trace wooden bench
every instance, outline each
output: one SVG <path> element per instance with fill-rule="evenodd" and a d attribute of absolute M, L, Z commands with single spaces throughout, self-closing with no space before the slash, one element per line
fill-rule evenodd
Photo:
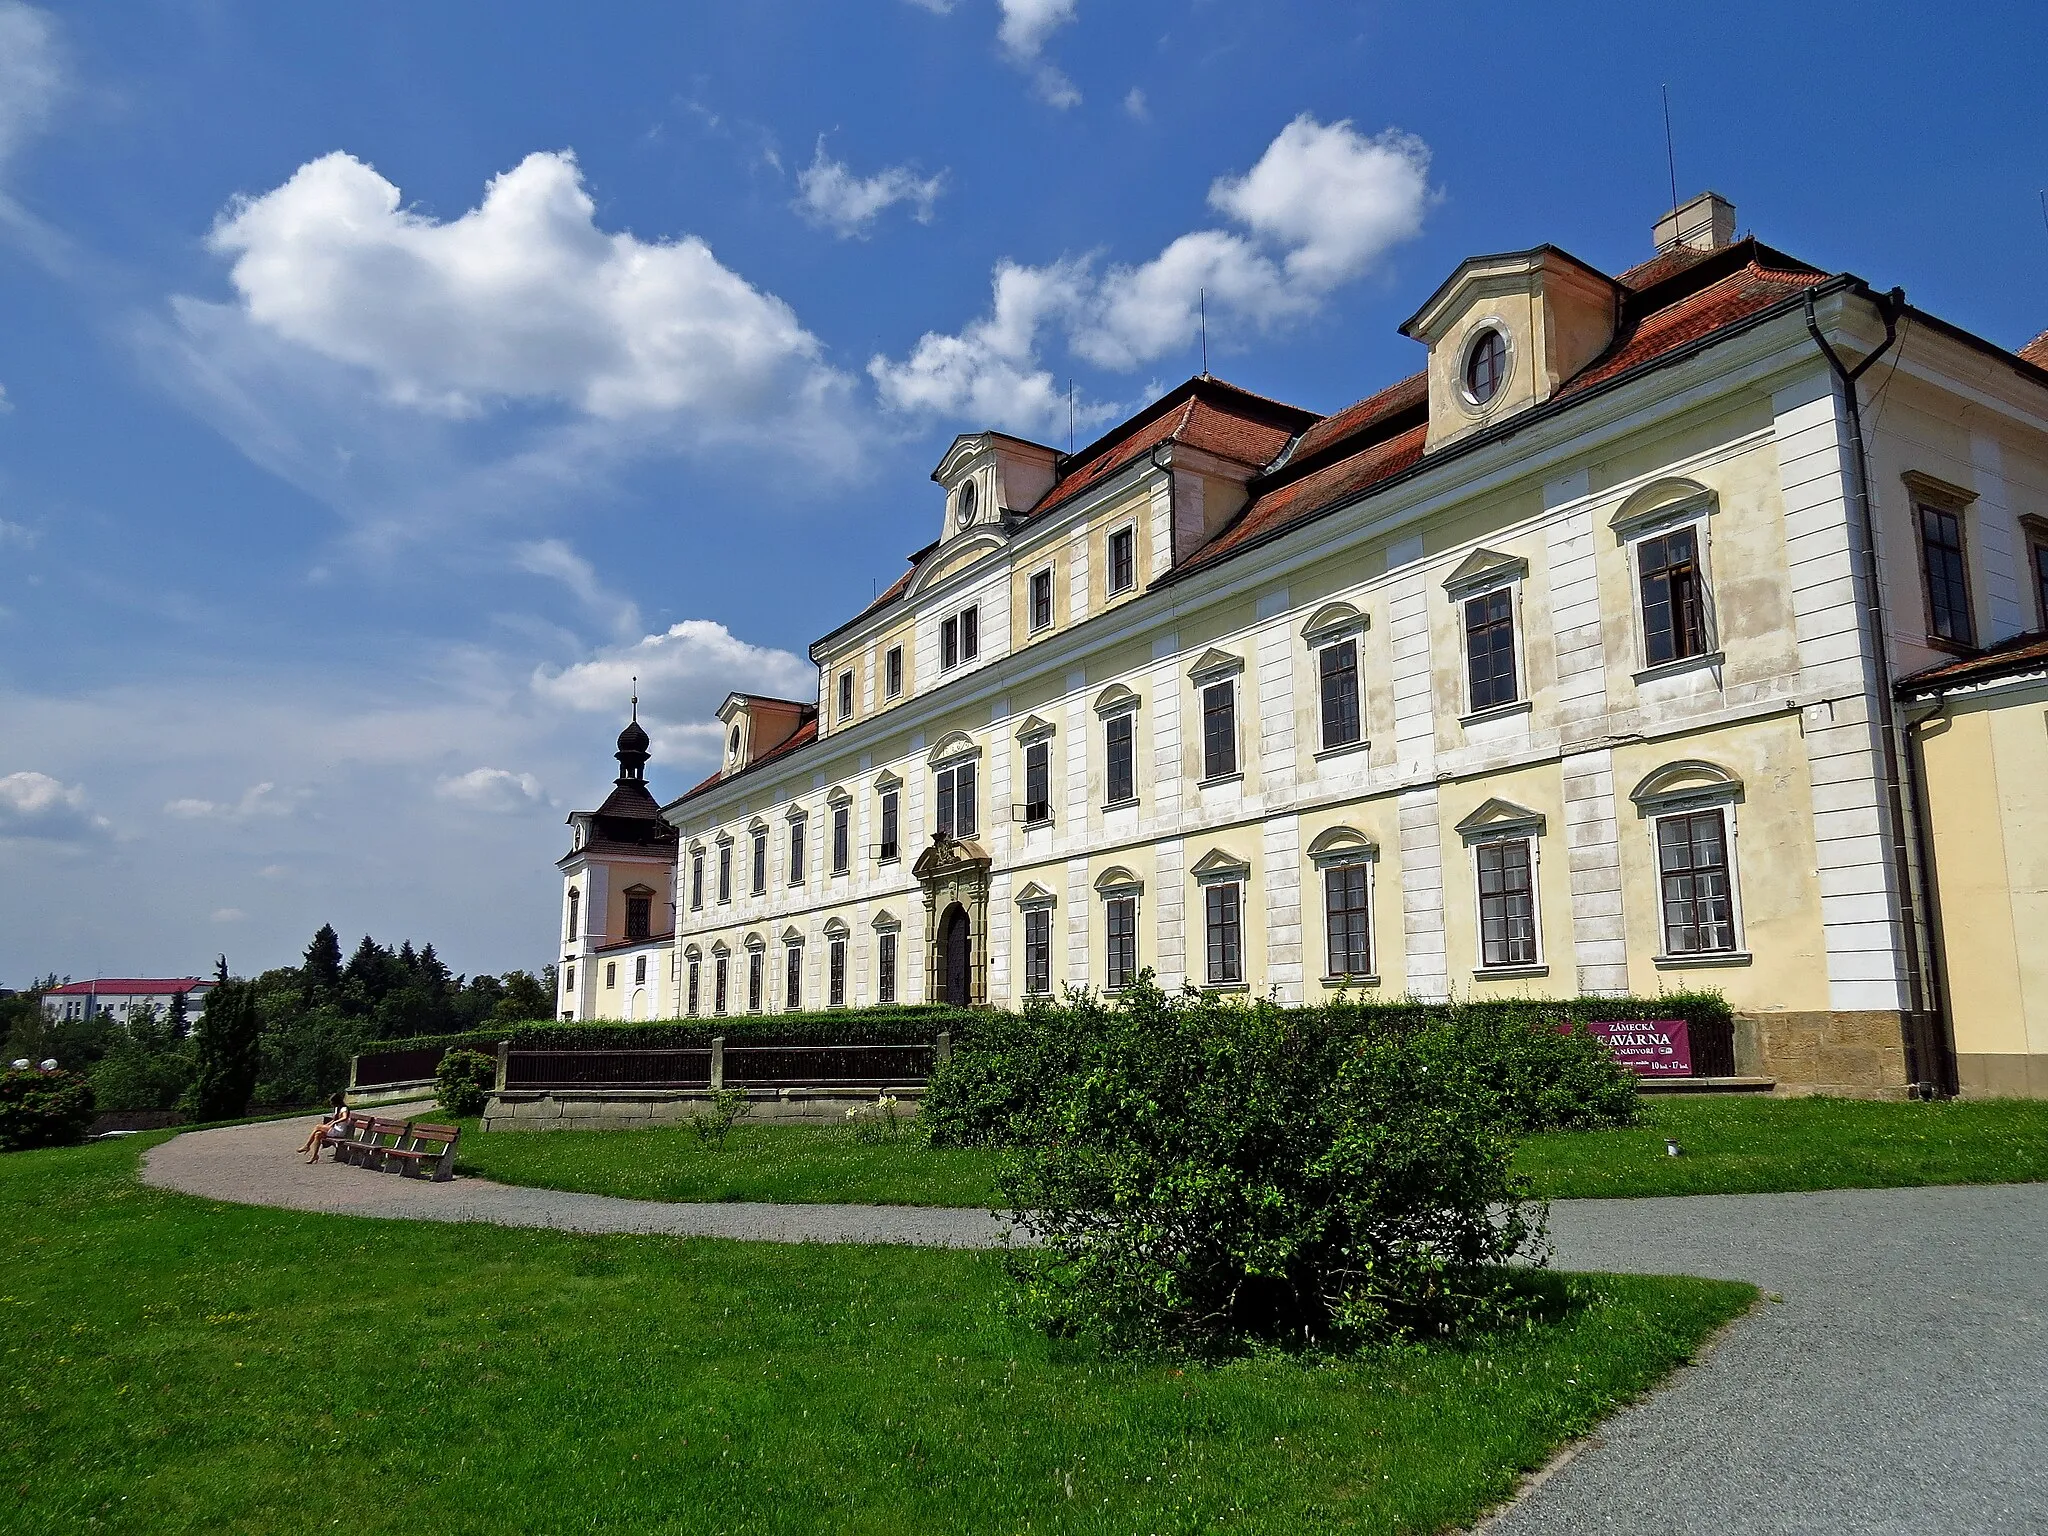
<path fill-rule="evenodd" d="M 414 1177 L 427 1176 L 438 1182 L 451 1180 L 460 1127 L 383 1118 L 350 1113 L 343 1125 L 341 1136 L 333 1142 L 334 1161 Z"/>

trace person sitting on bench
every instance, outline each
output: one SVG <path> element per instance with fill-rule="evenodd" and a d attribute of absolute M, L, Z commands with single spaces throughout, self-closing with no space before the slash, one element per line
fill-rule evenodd
<path fill-rule="evenodd" d="M 317 1162 L 321 1148 L 330 1141 L 339 1138 L 348 1114 L 343 1093 L 336 1093 L 332 1097 L 328 1111 L 310 1133 L 299 1150 L 309 1164 Z"/>

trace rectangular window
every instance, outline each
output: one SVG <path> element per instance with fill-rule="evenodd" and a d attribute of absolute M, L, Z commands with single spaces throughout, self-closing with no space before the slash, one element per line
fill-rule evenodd
<path fill-rule="evenodd" d="M 1475 850 L 1478 876 L 1482 968 L 1536 965 L 1537 959 L 1530 841 L 1518 839 L 1477 845 Z"/>
<path fill-rule="evenodd" d="M 720 1015 L 726 1014 L 728 1010 L 729 956 L 720 955 L 715 958 L 714 967 L 714 1012 Z"/>
<path fill-rule="evenodd" d="M 842 804 L 833 808 L 832 850 L 832 872 L 836 875 L 846 875 L 850 866 L 850 806 Z"/>
<path fill-rule="evenodd" d="M 567 902 L 567 925 L 566 938 L 572 941 L 578 937 L 580 922 L 580 891 L 572 888 L 568 893 Z"/>
<path fill-rule="evenodd" d="M 718 858 L 717 896 L 720 903 L 730 902 L 732 894 L 731 877 L 731 866 L 732 848 L 730 842 L 723 842 L 719 845 Z"/>
<path fill-rule="evenodd" d="M 806 822 L 800 818 L 789 823 L 789 864 L 791 884 L 802 884 L 806 878 L 805 837 Z"/>
<path fill-rule="evenodd" d="M 1639 573 L 1642 601 L 1646 664 L 1652 666 L 1706 653 L 1705 617 L 1695 529 L 1686 527 L 1643 540 L 1638 551 Z"/>
<path fill-rule="evenodd" d="M 978 655 L 978 606 L 970 606 L 960 613 L 960 654 L 963 661 L 973 661 Z"/>
<path fill-rule="evenodd" d="M 565 994 L 573 995 L 576 988 L 576 970 L 573 965 L 566 968 L 564 980 L 564 990 Z M 72 1005 L 74 1011 L 78 1005 Z M 75 1010 L 72 1016 L 76 1017 Z"/>
<path fill-rule="evenodd" d="M 1108 898 L 1105 903 L 1106 935 L 1105 958 L 1105 986 L 1108 991 L 1122 991 L 1134 982 L 1137 972 L 1136 896 L 1130 895 Z"/>
<path fill-rule="evenodd" d="M 1127 712 L 1109 718 L 1105 723 L 1105 794 L 1107 804 L 1114 805 L 1135 799 L 1133 740 L 1135 714 Z"/>
<path fill-rule="evenodd" d="M 1130 590 L 1135 586 L 1134 530 L 1128 527 L 1113 532 L 1108 538 L 1108 594 L 1113 595 Z"/>
<path fill-rule="evenodd" d="M 701 961 L 693 960 L 688 963 L 687 978 L 687 1015 L 694 1017 L 700 1013 Z"/>
<path fill-rule="evenodd" d="M 1367 888 L 1368 868 L 1361 864 L 1326 869 L 1325 876 L 1328 976 L 1366 976 L 1371 974 L 1371 947 Z"/>
<path fill-rule="evenodd" d="M 762 1011 L 765 952 L 756 948 L 748 953 L 748 1011 L 758 1013 Z"/>
<path fill-rule="evenodd" d="M 703 905 L 704 867 L 704 856 L 700 849 L 692 854 L 691 869 L 690 905 L 693 911 L 701 910 Z"/>
<path fill-rule="evenodd" d="M 1734 951 L 1736 945 L 1724 811 L 1714 810 L 1663 817 L 1656 824 L 1666 954 L 1677 955 Z"/>
<path fill-rule="evenodd" d="M 629 940 L 644 940 L 649 938 L 651 933 L 651 915 L 652 897 L 643 895 L 630 895 L 627 899 L 625 938 Z"/>
<path fill-rule="evenodd" d="M 897 972 L 897 934 L 892 931 L 885 931 L 878 934 L 877 993 L 878 1003 L 895 1003 L 897 994 L 896 978 Z"/>
<path fill-rule="evenodd" d="M 645 956 L 635 956 L 634 985 L 645 985 L 647 972 L 647 961 Z"/>
<path fill-rule="evenodd" d="M 950 669 L 957 665 L 959 660 L 959 616 L 951 616 L 942 621 L 940 628 L 940 664 L 942 669 Z"/>
<path fill-rule="evenodd" d="M 1475 712 L 1516 702 L 1517 690 L 1514 646 L 1513 589 L 1506 587 L 1467 600 L 1464 606 L 1470 688 L 1470 712 Z"/>
<path fill-rule="evenodd" d="M 1024 991 L 1032 995 L 1047 995 L 1051 989 L 1051 908 L 1035 907 L 1024 912 Z"/>
<path fill-rule="evenodd" d="M 1322 746 L 1327 749 L 1355 744 L 1361 738 L 1361 726 L 1357 642 L 1351 638 L 1323 648 L 1318 654 L 1322 727 Z"/>
<path fill-rule="evenodd" d="M 767 853 L 768 837 L 765 829 L 758 829 L 751 836 L 751 893 L 755 895 L 765 894 L 767 885 Z"/>
<path fill-rule="evenodd" d="M 842 722 L 852 718 L 854 702 L 854 673 L 849 670 L 841 673 L 838 679 L 838 718 Z"/>
<path fill-rule="evenodd" d="M 1241 901 L 1242 887 L 1234 881 L 1205 886 L 1207 979 L 1212 986 L 1243 982 Z"/>
<path fill-rule="evenodd" d="M 936 772 L 936 831 L 947 837 L 963 839 L 974 836 L 977 829 L 976 765 L 970 761 L 944 767 Z"/>
<path fill-rule="evenodd" d="M 610 991 L 616 988 L 617 967 L 616 962 L 607 962 L 605 970 L 605 988 Z"/>
<path fill-rule="evenodd" d="M 1053 572 L 1049 568 L 1033 574 L 1030 579 L 1029 598 L 1030 627 L 1033 632 L 1045 630 L 1053 624 Z"/>
<path fill-rule="evenodd" d="M 893 698 L 900 696 L 903 690 L 903 655 L 901 646 L 890 648 L 886 654 L 885 667 L 887 697 Z"/>
<path fill-rule="evenodd" d="M 880 834 L 877 857 L 884 862 L 896 861 L 900 856 L 899 829 L 899 791 L 892 789 L 882 793 L 880 807 Z"/>
<path fill-rule="evenodd" d="M 1237 741 L 1235 717 L 1235 682 L 1227 679 L 1204 687 L 1202 693 L 1203 735 L 1203 778 L 1212 781 L 1237 773 Z"/>
<path fill-rule="evenodd" d="M 803 949 L 800 944 L 791 944 L 786 947 L 785 1006 L 787 1011 L 797 1011 L 801 1009 L 802 998 Z"/>
<path fill-rule="evenodd" d="M 1971 618 L 1966 572 L 1961 514 L 1947 509 L 1922 504 L 1918 507 L 1931 637 L 1965 646 L 1974 645 L 1974 626 Z"/>
<path fill-rule="evenodd" d="M 1041 740 L 1029 744 L 1025 750 L 1025 792 L 1024 819 L 1027 824 L 1050 822 L 1053 813 L 1050 798 L 1050 741 Z"/>
<path fill-rule="evenodd" d="M 843 1007 L 846 1002 L 846 939 L 833 937 L 828 943 L 828 1007 Z"/>

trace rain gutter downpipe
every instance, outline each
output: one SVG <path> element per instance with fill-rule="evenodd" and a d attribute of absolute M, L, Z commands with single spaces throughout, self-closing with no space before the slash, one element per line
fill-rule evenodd
<path fill-rule="evenodd" d="M 1934 958 L 1922 949 L 1927 930 L 1914 871 L 1927 869 L 1925 837 L 1918 815 L 1909 819 L 1877 553 L 1877 542 L 1869 490 L 1869 469 L 1857 381 L 1897 342 L 1897 321 L 1905 306 L 1904 290 L 1896 287 L 1884 295 L 1868 294 L 1885 328 L 1884 340 L 1852 367 L 1847 366 L 1819 328 L 1810 291 L 1804 306 L 1806 328 L 1841 386 L 1852 457 L 1854 524 L 1860 549 L 1859 585 L 1872 668 L 1889 848 L 1909 1005 L 1903 1032 L 1909 1093 L 1949 1096 L 1956 1092 L 1955 1064 L 1946 1021 L 1933 1003 L 1928 974 Z M 1916 807 L 1922 802 L 1916 788 L 1911 798 Z"/>

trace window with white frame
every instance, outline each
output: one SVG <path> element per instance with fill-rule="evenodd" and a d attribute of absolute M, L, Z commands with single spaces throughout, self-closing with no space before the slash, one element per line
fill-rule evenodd
<path fill-rule="evenodd" d="M 1238 984 L 1244 980 L 1242 941 L 1242 884 L 1234 881 L 1218 881 L 1204 886 L 1206 972 L 1208 983 L 1213 986 Z"/>
<path fill-rule="evenodd" d="M 1236 708 L 1236 678 L 1227 677 L 1204 685 L 1201 690 L 1202 744 L 1203 779 L 1218 780 L 1238 772 Z"/>
<path fill-rule="evenodd" d="M 1053 818 L 1051 798 L 1051 742 L 1049 738 L 1041 737 L 1026 744 L 1024 750 L 1024 786 L 1023 819 L 1026 825 L 1048 824 Z"/>
<path fill-rule="evenodd" d="M 566 940 L 574 941 L 580 934 L 580 891 L 572 887 L 567 894 Z"/>
<path fill-rule="evenodd" d="M 1105 988 L 1113 993 L 1131 986 L 1137 975 L 1137 898 L 1135 894 L 1112 894 L 1105 899 Z"/>
<path fill-rule="evenodd" d="M 1532 966 L 1538 963 L 1533 838 L 1503 837 L 1476 843 L 1473 849 L 1477 882 L 1481 969 L 1492 969 Z"/>
<path fill-rule="evenodd" d="M 1519 635 L 1519 588 L 1528 571 L 1526 559 L 1481 547 L 1466 557 L 1444 582 L 1444 589 L 1456 607 L 1465 656 L 1466 714 L 1478 715 L 1524 703 Z"/>
<path fill-rule="evenodd" d="M 1052 989 L 1052 920 L 1055 897 L 1035 882 L 1028 884 L 1018 898 L 1022 922 L 1022 981 L 1026 996 L 1048 996 Z"/>
<path fill-rule="evenodd" d="M 884 928 L 877 933 L 877 1002 L 885 1004 L 895 1002 L 897 997 L 897 971 L 898 931 Z"/>
<path fill-rule="evenodd" d="M 1032 574 L 1029 581 L 1029 625 L 1033 634 L 1051 628 L 1054 616 L 1054 582 L 1052 569 L 1048 567 Z"/>
<path fill-rule="evenodd" d="M 607 962 L 605 969 L 605 989 L 610 990 L 615 989 L 617 984 L 617 962 Z"/>
<path fill-rule="evenodd" d="M 804 816 L 794 816 L 789 821 L 788 846 L 789 883 L 793 885 L 803 884 L 806 878 L 806 849 L 805 844 L 807 820 Z"/>
<path fill-rule="evenodd" d="M 763 1008 L 765 959 L 765 950 L 761 947 L 750 947 L 748 954 L 748 1012 L 759 1013 Z"/>
<path fill-rule="evenodd" d="M 854 687 L 855 677 L 852 670 L 845 670 L 839 674 L 837 682 L 837 719 L 842 722 L 849 720 L 854 713 Z"/>
<path fill-rule="evenodd" d="M 838 876 L 847 874 L 850 869 L 851 830 L 850 825 L 851 804 L 842 801 L 832 806 L 832 874 Z"/>
<path fill-rule="evenodd" d="M 719 1015 L 728 1013 L 729 984 L 729 955 L 724 952 L 717 952 L 714 957 L 714 1012 Z"/>
<path fill-rule="evenodd" d="M 1327 976 L 1347 978 L 1373 975 L 1369 886 L 1369 866 L 1363 862 L 1329 865 L 1324 868 Z"/>
<path fill-rule="evenodd" d="M 732 845 L 729 839 L 722 837 L 718 845 L 717 898 L 720 903 L 729 903 L 732 898 Z"/>
<path fill-rule="evenodd" d="M 885 691 L 888 698 L 896 698 L 902 694 L 904 685 L 903 654 L 901 646 L 893 646 L 887 651 L 885 659 Z"/>
<path fill-rule="evenodd" d="M 647 958 L 643 956 L 635 956 L 634 985 L 644 985 L 647 978 Z"/>
<path fill-rule="evenodd" d="M 785 1010 L 793 1012 L 801 1010 L 803 985 L 803 944 L 799 941 L 786 941 L 785 960 Z"/>
<path fill-rule="evenodd" d="M 756 827 L 751 834 L 751 894 L 759 896 L 767 892 L 767 868 L 768 834 L 766 827 Z"/>
<path fill-rule="evenodd" d="M 700 1013 L 701 991 L 701 958 L 693 957 L 687 963 L 686 1008 L 687 1015 L 694 1017 Z"/>
<path fill-rule="evenodd" d="M 942 669 L 949 669 L 978 657 L 979 626 L 978 605 L 970 605 L 956 614 L 946 617 L 940 624 L 940 660 Z"/>
<path fill-rule="evenodd" d="M 1659 885 L 1660 965 L 1743 960 L 1737 871 L 1735 811 L 1743 790 L 1740 779 L 1713 763 L 1684 759 L 1657 769 L 1636 786 L 1630 797 L 1651 835 Z"/>
<path fill-rule="evenodd" d="M 970 758 L 941 765 L 934 772 L 935 831 L 944 837 L 962 839 L 974 836 L 977 829 L 977 793 L 976 762 Z"/>
<path fill-rule="evenodd" d="M 1361 672 L 1361 637 L 1367 623 L 1366 616 L 1348 602 L 1334 601 L 1319 608 L 1304 627 L 1303 636 L 1315 663 L 1320 752 L 1336 752 L 1360 745 L 1364 741 Z"/>
<path fill-rule="evenodd" d="M 834 935 L 828 939 L 828 1006 L 836 1008 L 846 1006 L 846 983 L 847 939 L 842 935 Z"/>
<path fill-rule="evenodd" d="M 1135 769 L 1135 722 L 1140 700 L 1136 692 L 1121 684 L 1113 684 L 1098 696 L 1093 707 L 1102 722 L 1104 755 L 1103 790 L 1105 809 L 1125 805 L 1136 800 Z"/>
<path fill-rule="evenodd" d="M 1647 535 L 1636 542 L 1634 553 L 1639 587 L 1644 661 L 1648 668 L 1705 655 L 1709 650 L 1706 598 L 1700 529 L 1688 524 Z"/>
<path fill-rule="evenodd" d="M 878 809 L 879 835 L 876 853 L 881 862 L 892 862 L 900 859 L 900 791 L 892 786 L 881 792 Z"/>
<path fill-rule="evenodd" d="M 564 995 L 573 995 L 576 988 L 576 968 L 572 965 L 565 967 L 563 987 Z M 74 1011 L 70 1016 L 75 1018 L 77 1005 L 71 1005 Z"/>
<path fill-rule="evenodd" d="M 1110 533 L 1107 543 L 1108 558 L 1107 593 L 1112 596 L 1132 590 L 1136 584 L 1135 551 L 1135 526 L 1126 526 Z"/>
<path fill-rule="evenodd" d="M 691 856 L 690 903 L 692 911 L 700 911 L 703 906 L 704 882 L 704 851 L 700 848 L 695 848 Z"/>

